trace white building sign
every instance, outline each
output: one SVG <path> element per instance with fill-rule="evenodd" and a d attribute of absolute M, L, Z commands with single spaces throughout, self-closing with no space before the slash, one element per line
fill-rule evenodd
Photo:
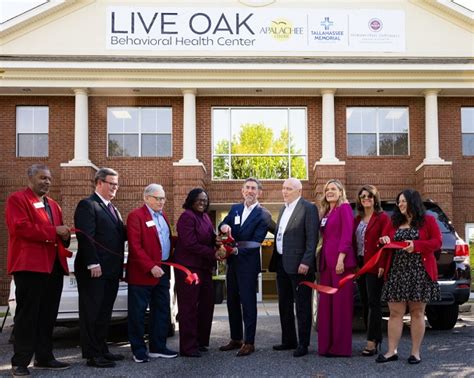
<path fill-rule="evenodd" d="M 308 51 L 367 52 L 405 52 L 405 16 L 402 10 L 345 10 L 321 9 L 316 10 L 288 9 L 176 8 L 114 6 L 107 8 L 106 48 L 118 50 L 166 51 L 172 50 L 205 51 Z"/>

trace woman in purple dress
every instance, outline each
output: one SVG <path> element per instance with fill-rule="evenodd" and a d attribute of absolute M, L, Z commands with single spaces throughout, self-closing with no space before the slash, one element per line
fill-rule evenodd
<path fill-rule="evenodd" d="M 180 355 L 190 357 L 201 357 L 201 352 L 207 351 L 209 343 L 214 307 L 214 298 L 212 282 L 212 269 L 216 266 L 215 247 L 215 235 L 212 223 L 207 213 L 209 206 L 208 194 L 201 188 L 195 188 L 189 192 L 183 207 L 185 210 L 178 219 L 177 226 L 178 237 L 174 255 L 174 261 L 185 266 L 198 275 L 200 281 L 199 285 L 189 285 L 185 283 L 185 274 L 176 269 L 176 286 L 179 312 L 178 317 L 180 328 L 179 332 L 180 338 Z"/>
<path fill-rule="evenodd" d="M 345 189 L 339 180 L 332 179 L 327 182 L 323 190 L 324 197 L 321 202 L 321 221 L 320 228 L 323 240 L 319 261 L 320 284 L 337 287 L 340 280 L 352 272 L 357 265 L 352 243 L 354 219 L 352 209 L 346 198 Z M 319 297 L 318 314 L 318 351 L 319 355 L 330 357 L 349 357 L 352 353 L 352 328 L 353 306 L 353 285 L 349 283 L 340 288 L 336 294 L 332 295 L 321 293 Z"/>

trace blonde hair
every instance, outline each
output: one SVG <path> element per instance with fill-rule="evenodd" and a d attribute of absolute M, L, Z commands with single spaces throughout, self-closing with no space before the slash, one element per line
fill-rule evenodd
<path fill-rule="evenodd" d="M 348 203 L 347 199 L 346 192 L 343 185 L 339 180 L 335 179 L 331 179 L 324 185 L 323 192 L 323 197 L 321 201 L 321 217 L 323 217 L 328 213 L 330 209 L 330 205 L 326 199 L 325 194 L 329 185 L 333 184 L 338 188 L 341 193 L 338 200 L 336 204 L 336 207 L 340 206 L 343 203 Z"/>

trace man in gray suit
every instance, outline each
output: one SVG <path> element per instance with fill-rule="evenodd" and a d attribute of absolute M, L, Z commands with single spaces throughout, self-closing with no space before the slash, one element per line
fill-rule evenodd
<path fill-rule="evenodd" d="M 298 179 L 290 178 L 283 183 L 282 193 L 285 204 L 280 211 L 275 233 L 275 240 L 274 249 L 270 265 L 270 271 L 276 271 L 279 302 L 279 309 L 282 334 L 282 343 L 272 347 L 276 351 L 295 349 L 293 356 L 300 357 L 307 354 L 310 339 L 311 325 L 311 310 L 312 288 L 298 284 L 302 281 L 314 281 L 316 267 L 315 256 L 319 233 L 319 218 L 316 206 L 301 197 L 302 185 Z M 294 309 L 293 303 L 296 303 L 296 313 L 298 328 L 298 338 L 296 334 Z"/>

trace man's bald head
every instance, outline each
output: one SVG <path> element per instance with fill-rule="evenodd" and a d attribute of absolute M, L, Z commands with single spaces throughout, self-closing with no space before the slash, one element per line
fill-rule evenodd
<path fill-rule="evenodd" d="M 302 185 L 301 181 L 295 178 L 288 178 L 288 179 L 284 181 L 282 189 L 283 198 L 285 203 L 289 204 L 291 203 L 301 196 L 302 190 Z"/>

